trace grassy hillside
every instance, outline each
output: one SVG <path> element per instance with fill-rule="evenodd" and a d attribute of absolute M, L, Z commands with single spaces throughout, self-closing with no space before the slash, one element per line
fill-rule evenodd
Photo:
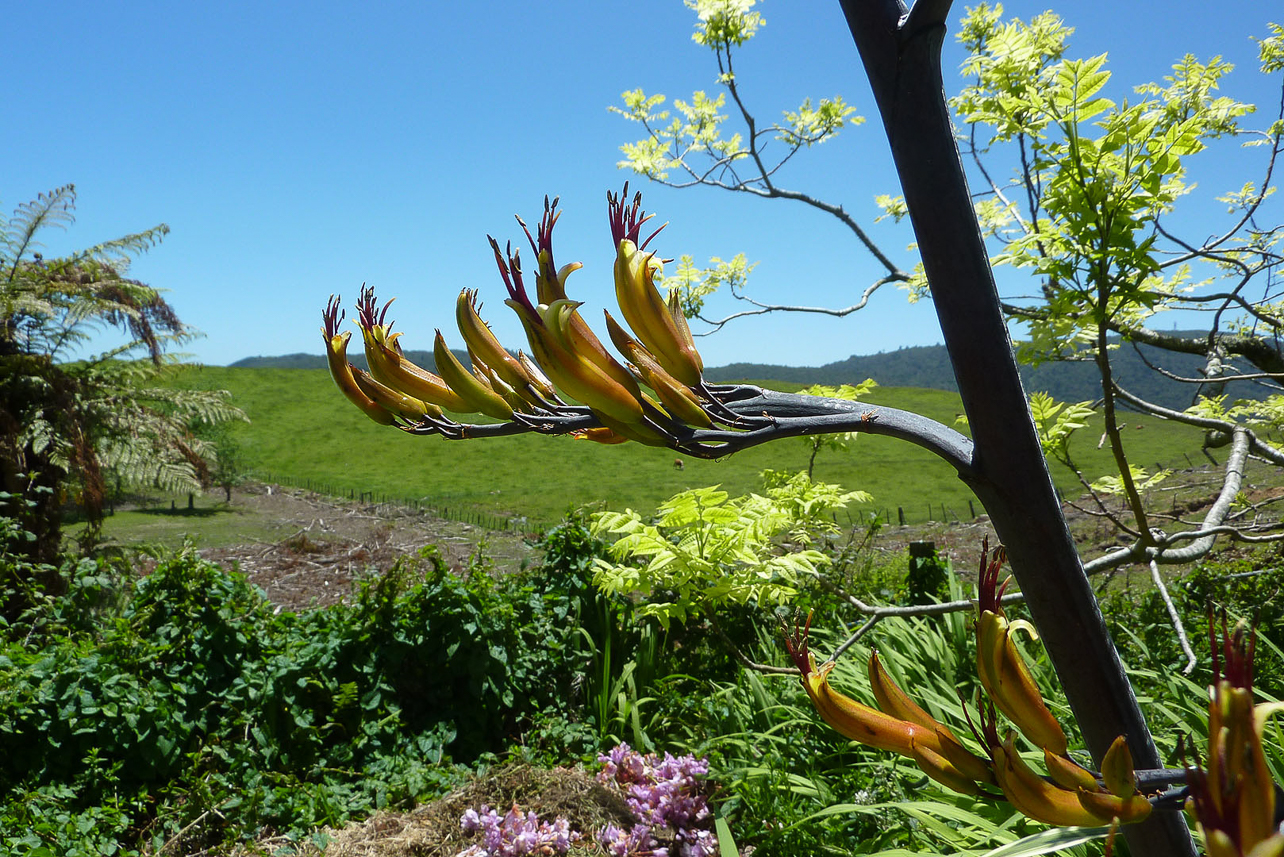
<path fill-rule="evenodd" d="M 685 470 L 674 469 L 674 452 L 631 444 L 610 447 L 561 437 L 523 436 L 467 442 L 412 436 L 372 423 L 340 396 L 324 370 L 203 367 L 186 370 L 176 383 L 196 387 L 229 389 L 253 422 L 236 430 L 250 468 L 260 473 L 330 485 L 346 492 L 376 491 L 395 498 L 412 499 L 545 522 L 557 521 L 570 508 L 594 503 L 648 511 L 679 490 L 718 483 L 734 494 L 758 489 L 761 469 L 802 470 L 810 452 L 806 440 L 788 439 L 749 450 L 720 461 L 685 460 Z M 889 510 L 894 521 L 898 505 L 912 522 L 927 519 L 929 501 L 938 516 L 941 505 L 966 518 L 971 494 L 949 467 L 921 449 L 887 438 L 865 436 L 844 453 L 822 451 L 816 462 L 815 478 L 869 491 L 875 496 L 868 509 Z M 1151 469 L 1158 463 L 1181 468 L 1197 455 L 1201 438 L 1190 430 L 1128 415 L 1127 441 L 1136 462 Z M 870 402 L 911 410 L 952 425 L 962 409 L 957 394 L 934 390 L 890 387 L 877 389 Z M 1079 448 L 1085 470 L 1096 476 L 1109 472 L 1109 453 L 1096 449 L 1100 426 L 1081 430 Z M 1063 491 L 1079 493 L 1071 477 L 1053 473 Z"/>

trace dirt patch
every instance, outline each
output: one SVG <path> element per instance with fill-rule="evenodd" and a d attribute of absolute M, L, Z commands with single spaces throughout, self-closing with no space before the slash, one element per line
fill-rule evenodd
<path fill-rule="evenodd" d="M 292 611 L 335 604 L 350 596 L 354 582 L 364 576 L 387 570 L 400 556 L 433 544 L 452 571 L 461 572 L 472 566 L 492 567 L 499 573 L 518 570 L 538 557 L 528 534 L 489 530 L 470 524 L 447 520 L 395 506 L 356 503 L 271 484 L 252 484 L 234 492 L 231 506 L 247 516 L 272 522 L 274 530 L 282 533 L 280 539 L 202 549 L 201 556 L 229 568 L 235 565 L 277 605 Z"/>
<path fill-rule="evenodd" d="M 987 516 L 981 516 L 970 522 L 938 522 L 908 526 L 888 526 L 881 529 L 872 546 L 873 550 L 886 555 L 906 553 L 911 542 L 931 541 L 940 557 L 949 559 L 955 570 L 971 574 L 979 560 L 982 543 L 988 538 L 990 545 L 998 544 L 998 540 Z"/>
<path fill-rule="evenodd" d="M 489 530 L 475 525 L 442 519 L 398 506 L 362 503 L 271 484 L 250 484 L 234 492 L 231 507 L 276 536 L 240 544 L 200 549 L 201 556 L 227 566 L 235 564 L 282 609 L 298 610 L 338 603 L 351 594 L 353 583 L 364 576 L 387 570 L 398 557 L 433 544 L 452 571 L 461 572 L 476 564 L 492 566 L 499 573 L 517 570 L 538 559 L 539 553 L 532 545 L 534 534 Z M 939 554 L 967 577 L 974 571 L 984 539 L 999 542 L 986 515 L 972 520 L 883 527 L 873 545 L 876 552 L 902 555 L 913 541 L 933 541 Z M 1113 530 L 1106 521 L 1067 506 L 1063 510 L 1084 556 L 1097 556 L 1117 544 Z M 1181 511 L 1192 517 L 1187 508 L 1202 509 L 1213 498 L 1206 491 L 1193 498 L 1183 497 Z M 1189 482 L 1208 474 L 1180 474 Z"/>

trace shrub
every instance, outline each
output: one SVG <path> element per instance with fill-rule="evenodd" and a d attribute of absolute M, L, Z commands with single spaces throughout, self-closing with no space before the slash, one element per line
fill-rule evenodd
<path fill-rule="evenodd" d="M 0 805 L 0 829 L 26 830 L 22 837 L 69 848 L 66 830 L 81 827 L 97 836 L 160 843 L 199 818 L 183 840 L 193 847 L 252 835 L 263 828 L 301 832 L 318 825 L 341 823 L 353 814 L 435 796 L 458 780 L 460 763 L 503 751 L 534 718 L 567 709 L 577 647 L 571 620 L 583 596 L 545 570 L 496 581 L 485 574 L 453 575 L 431 548 L 362 583 L 351 603 L 305 613 L 280 613 L 244 578 L 183 551 L 131 586 L 118 584 L 121 569 L 87 560 L 67 567 L 67 595 L 45 600 L 8 628 L 0 650 L 0 791 L 11 796 Z"/>

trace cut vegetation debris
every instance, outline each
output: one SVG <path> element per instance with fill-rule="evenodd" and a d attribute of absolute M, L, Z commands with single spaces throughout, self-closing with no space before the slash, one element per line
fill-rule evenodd
<path fill-rule="evenodd" d="M 462 831 L 460 821 L 464 811 L 487 805 L 501 812 L 515 805 L 523 811 L 533 811 L 544 821 L 564 816 L 583 837 L 579 848 L 570 853 L 604 854 L 593 842 L 593 833 L 609 824 L 627 828 L 635 822 L 622 794 L 599 783 L 592 775 L 580 769 L 562 768 L 544 769 L 513 763 L 481 777 L 441 799 L 407 812 L 380 812 L 363 821 L 337 829 L 326 828 L 314 839 L 325 843 L 323 850 L 314 843 L 298 845 L 284 839 L 265 839 L 255 843 L 255 849 L 237 851 L 237 857 L 279 852 L 279 848 L 293 846 L 300 857 L 452 857 L 476 842 L 479 836 Z"/>

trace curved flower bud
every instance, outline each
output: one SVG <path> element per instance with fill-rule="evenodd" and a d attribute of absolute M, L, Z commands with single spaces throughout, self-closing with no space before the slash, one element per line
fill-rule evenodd
<path fill-rule="evenodd" d="M 608 311 L 603 310 L 611 341 L 630 362 L 644 383 L 654 391 L 671 415 L 691 425 L 708 428 L 713 424 L 695 392 L 675 379 L 664 370 L 646 348 L 628 335 L 613 318 Z"/>
<path fill-rule="evenodd" d="M 542 399 L 525 367 L 503 347 L 480 316 L 478 310 L 477 291 L 464 289 L 457 300 L 456 313 L 457 325 L 466 343 L 471 357 L 487 366 L 491 372 L 516 393 L 524 403 L 539 407 L 547 404 Z"/>
<path fill-rule="evenodd" d="M 612 429 L 605 427 L 594 427 L 575 432 L 571 435 L 574 439 L 583 440 L 588 440 L 607 445 L 627 443 L 630 439 L 616 433 Z"/>
<path fill-rule="evenodd" d="M 489 384 L 463 366 L 446 345 L 444 338 L 438 328 L 434 343 L 434 359 L 443 378 L 454 392 L 465 402 L 468 411 L 474 411 L 502 420 L 511 419 L 513 414 L 512 406 L 496 393 Z"/>
<path fill-rule="evenodd" d="M 634 426 L 643 423 L 643 411 L 639 393 L 632 378 L 616 379 L 576 347 L 582 343 L 569 319 L 569 313 L 574 310 L 573 302 L 558 299 L 554 307 L 533 305 L 523 283 L 519 257 L 514 251 L 505 259 L 493 237 L 491 242 L 500 272 L 510 296 L 506 303 L 517 314 L 526 334 L 533 358 L 555 384 L 573 398 L 582 402 L 600 416 L 606 417 L 621 425 Z"/>
<path fill-rule="evenodd" d="M 1122 798 L 1131 797 L 1137 791 L 1137 780 L 1132 755 L 1125 738 L 1121 735 L 1117 737 L 1105 754 L 1102 763 L 1102 779 L 1109 792 Z"/>
<path fill-rule="evenodd" d="M 1026 621 L 1008 622 L 1000 601 L 1008 581 L 999 586 L 997 581 L 1004 557 L 1001 547 L 989 559 L 987 543 L 983 548 L 982 562 L 978 585 L 977 654 L 977 672 L 982 685 L 997 709 L 1016 725 L 1023 735 L 1038 746 L 1064 756 L 1067 751 L 1067 741 L 1063 729 L 1048 709 L 1013 637 L 1015 631 L 1024 630 L 1037 640 L 1037 631 Z"/>
<path fill-rule="evenodd" d="M 540 306 L 540 315 L 563 347 L 589 361 L 627 391 L 633 398 L 638 398 L 640 394 L 635 380 L 624 367 L 609 354 L 578 312 L 583 303 L 563 298 Z"/>
<path fill-rule="evenodd" d="M 659 231 L 655 232 L 639 245 L 637 242 L 642 224 L 651 218 L 640 210 L 640 194 L 635 196 L 632 204 L 624 203 L 628 185 L 620 197 L 608 194 L 611 226 L 617 254 L 614 270 L 617 301 L 627 323 L 637 337 L 669 374 L 686 385 L 693 387 L 700 385 L 703 368 L 702 361 L 691 340 L 684 317 L 680 325 L 675 316 L 676 301 L 665 302 L 654 283 L 656 265 L 653 254 L 644 252 L 646 245 Z"/>
<path fill-rule="evenodd" d="M 339 298 L 332 295 L 323 314 L 323 325 L 322 329 L 329 370 L 332 378 L 344 396 L 375 422 L 389 426 L 394 420 L 393 414 L 383 408 L 358 386 L 353 374 L 353 368 L 346 357 L 346 348 L 351 336 L 350 332 L 338 332 L 338 326 L 346 315 L 339 308 Z"/>
<path fill-rule="evenodd" d="M 1015 748 L 1015 732 L 1009 732 L 1003 743 L 993 748 L 996 778 L 1005 796 L 1014 807 L 1030 818 L 1048 824 L 1062 826 L 1095 826 L 1110 823 L 1115 816 L 1125 823 L 1139 821 L 1149 815 L 1152 806 L 1143 796 L 1135 795 L 1126 801 L 1112 795 L 1064 788 L 1037 775 L 1022 758 Z"/>
<path fill-rule="evenodd" d="M 897 686 L 883 667 L 876 651 L 872 651 L 868 663 L 868 671 L 872 690 L 881 710 L 900 719 L 915 723 L 933 732 L 936 736 L 940 754 L 952 767 L 972 781 L 994 784 L 995 780 L 989 761 L 969 752 L 949 728 L 935 719 Z"/>
<path fill-rule="evenodd" d="M 827 679 L 835 664 L 832 660 L 818 666 L 807 644 L 810 617 L 801 634 L 795 629 L 794 638 L 786 638 L 786 646 L 799 671 L 804 689 L 823 720 L 844 736 L 877 749 L 889 750 L 913 759 L 925 773 L 943 785 L 966 794 L 982 793 L 977 777 L 972 776 L 973 765 L 965 761 L 962 766 L 945 753 L 942 727 L 932 719 L 933 727 L 903 719 L 865 705 L 835 690 Z M 973 756 L 984 781 L 992 781 L 992 775 L 983 761 Z"/>
<path fill-rule="evenodd" d="M 1210 608 L 1208 620 L 1213 659 L 1213 685 L 1210 693 L 1208 760 L 1205 768 L 1196 755 L 1194 766 L 1187 765 L 1187 780 L 1190 796 L 1187 807 L 1193 811 L 1210 854 L 1240 857 L 1284 854 L 1284 835 L 1276 827 L 1276 791 L 1263 750 L 1263 734 L 1268 716 L 1284 708 L 1280 703 L 1253 705 L 1253 660 L 1256 634 L 1241 623 L 1230 633 L 1223 613 L 1220 642 L 1216 638 L 1216 625 Z"/>
<path fill-rule="evenodd" d="M 640 424 L 644 418 L 640 400 L 589 360 L 563 346 L 540 313 L 531 313 L 518 301 L 510 299 L 507 303 L 517 314 L 524 328 L 535 360 L 547 373 L 553 382 L 569 396 L 585 404 L 601 417 L 605 416 L 619 424 L 629 425 Z"/>
<path fill-rule="evenodd" d="M 362 333 L 368 365 L 372 376 L 386 386 L 428 403 L 461 413 L 473 410 L 439 376 L 415 364 L 405 357 L 397 340 L 402 335 L 391 331 L 392 325 L 385 321 L 392 299 L 379 311 L 372 288 L 363 287 L 358 304 L 358 325 Z"/>
<path fill-rule="evenodd" d="M 367 372 L 355 367 L 350 368 L 357 387 L 382 408 L 410 422 L 417 422 L 423 420 L 425 416 L 442 417 L 442 410 L 437 406 L 426 403 L 401 391 L 389 387 L 378 381 Z"/>

